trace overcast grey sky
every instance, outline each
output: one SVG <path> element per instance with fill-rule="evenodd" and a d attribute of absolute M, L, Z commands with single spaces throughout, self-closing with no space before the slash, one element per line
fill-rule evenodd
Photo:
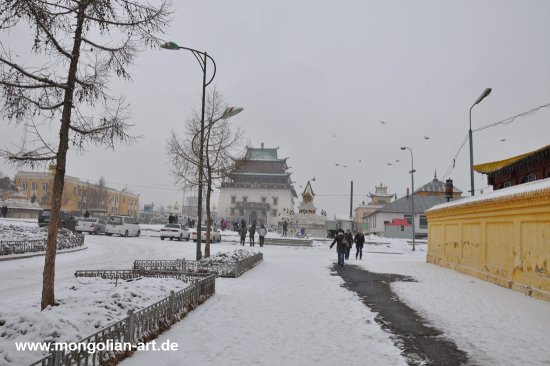
<path fill-rule="evenodd" d="M 492 87 L 493 93 L 473 109 L 473 129 L 550 102 L 550 1 L 410 1 L 288 1 L 266 2 L 249 0 L 205 1 L 174 1 L 174 19 L 166 38 L 184 46 L 206 51 L 215 59 L 218 67 L 214 83 L 229 105 L 244 107 L 244 111 L 232 119 L 254 146 L 279 147 L 279 157 L 287 157 L 296 189 L 300 194 L 309 178 L 314 177 L 315 205 L 332 215 L 348 213 L 350 180 L 354 181 L 356 206 L 381 182 L 388 186 L 388 191 L 402 196 L 410 185 L 411 154 L 398 148 L 403 145 L 410 146 L 414 153 L 416 189 L 433 178 L 435 169 L 442 180 L 468 131 L 468 110 L 485 88 Z M 120 189 L 125 185 L 140 196 L 141 205 L 153 201 L 164 206 L 181 200 L 181 192 L 173 186 L 164 146 L 172 128 L 181 129 L 192 109 L 200 107 L 202 72 L 193 56 L 185 51 L 147 50 L 141 53 L 132 69 L 134 80 L 129 85 L 114 81 L 111 88 L 114 93 L 124 93 L 132 104 L 133 133 L 144 137 L 132 146 L 119 146 L 114 152 L 90 146 L 85 156 L 70 155 L 66 174 L 95 182 L 103 175 L 109 186 Z M 474 134 L 474 164 L 498 160 L 540 148 L 550 143 L 550 107 L 505 126 L 494 127 Z M 456 186 L 469 194 L 469 149 L 465 144 L 450 175 Z M 1 126 L 0 145 L 7 146 L 18 142 L 23 131 L 4 121 Z M 475 188 L 487 187 L 486 178 L 476 173 Z M 15 171 L 0 160 L 0 171 L 13 177 Z M 10 45 L 18 41 L 19 35 L 15 31 L 3 43 Z"/>

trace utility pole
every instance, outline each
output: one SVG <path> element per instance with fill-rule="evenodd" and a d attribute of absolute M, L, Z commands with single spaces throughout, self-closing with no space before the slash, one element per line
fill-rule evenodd
<path fill-rule="evenodd" d="M 350 199 L 350 203 L 349 216 L 351 220 L 353 216 L 352 217 L 353 200 L 353 181 L 351 181 L 351 190 Z"/>

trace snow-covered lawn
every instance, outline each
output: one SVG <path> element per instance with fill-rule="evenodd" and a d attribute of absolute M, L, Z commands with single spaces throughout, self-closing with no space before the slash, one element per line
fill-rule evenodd
<path fill-rule="evenodd" d="M 374 320 L 375 315 L 364 305 L 356 294 L 342 287 L 343 281 L 332 273 L 332 266 L 336 259 L 336 251 L 327 249 L 330 242 L 316 242 L 313 247 L 286 247 L 282 246 L 244 247 L 227 241 L 211 246 L 212 254 L 231 251 L 237 248 L 261 251 L 264 255 L 264 261 L 238 278 L 217 278 L 215 295 L 157 339 L 158 343 L 168 340 L 180 344 L 177 352 L 139 352 L 122 363 L 126 365 L 181 365 L 184 359 L 186 364 L 205 365 L 405 365 L 405 361 L 387 333 Z M 480 365 L 547 365 L 550 358 L 550 342 L 547 337 L 550 326 L 550 304 L 447 269 L 426 263 L 426 244 L 419 244 L 415 253 L 405 240 L 389 240 L 390 244 L 366 245 L 363 261 L 350 260 L 346 264 L 356 264 L 370 271 L 402 274 L 414 277 L 418 282 L 394 283 L 393 288 L 397 294 L 468 353 L 473 362 Z M 100 282 L 113 291 L 120 291 L 104 280 L 73 279 L 74 271 L 78 269 L 130 269 L 134 259 L 195 259 L 196 242 L 163 242 L 157 237 L 123 238 L 119 237 L 86 236 L 87 250 L 57 256 L 56 297 L 61 301 L 68 301 L 74 285 L 80 281 Z M 30 317 L 39 304 L 43 257 L 0 262 L 0 312 L 4 315 L 4 309 L 16 309 L 23 318 Z M 62 306 L 49 310 L 68 323 L 63 327 L 76 336 L 69 322 L 74 316 L 62 312 Z M 1 336 L 0 351 L 5 350 L 10 341 Z M 97 321 L 104 321 L 105 314 L 96 309 Z M 20 365 L 11 363 L 0 357 L 0 365 Z M 95 331 L 94 321 L 90 320 L 91 333 Z M 89 335 L 83 328 L 78 330 L 82 336 Z M 6 331 L 5 326 L 0 326 L 0 333 Z M 131 289 L 137 284 L 127 283 Z"/>

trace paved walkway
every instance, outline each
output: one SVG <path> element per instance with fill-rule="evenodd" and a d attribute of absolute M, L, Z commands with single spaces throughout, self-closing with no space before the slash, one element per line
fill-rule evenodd
<path fill-rule="evenodd" d="M 355 266 L 348 265 L 343 267 L 334 266 L 337 272 L 346 282 L 345 287 L 358 293 L 361 297 L 363 302 L 372 310 L 378 313 L 375 320 L 384 329 L 391 333 L 396 344 L 400 344 L 408 361 L 409 365 L 437 365 L 456 366 L 468 364 L 469 360 L 467 354 L 459 349 L 453 341 L 442 337 L 442 332 L 432 326 L 413 309 L 401 301 L 391 289 L 391 283 L 396 281 L 409 282 L 415 282 L 411 277 L 392 274 L 380 274 L 367 271 Z"/>
<path fill-rule="evenodd" d="M 122 363 L 126 365 L 306 365 L 406 365 L 406 361 L 388 334 L 375 321 L 375 316 L 360 300 L 357 294 L 342 287 L 343 281 L 339 276 L 331 276 L 333 253 L 326 248 L 277 248 L 263 247 L 264 262 L 237 279 L 218 279 L 214 296 L 157 339 L 157 344 L 168 340 L 179 343 L 179 352 L 139 352 Z"/>

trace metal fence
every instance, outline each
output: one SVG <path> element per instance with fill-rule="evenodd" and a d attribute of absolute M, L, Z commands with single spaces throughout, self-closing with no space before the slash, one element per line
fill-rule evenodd
<path fill-rule="evenodd" d="M 185 259 L 179 259 L 175 260 L 135 260 L 133 269 L 140 269 L 154 271 L 165 271 L 186 272 L 186 263 Z"/>
<path fill-rule="evenodd" d="M 221 277 L 238 277 L 255 266 L 263 260 L 263 253 L 258 253 L 239 261 L 223 262 L 196 261 L 188 260 L 185 261 L 187 272 L 198 273 L 205 273 L 209 272 L 214 273 Z"/>
<path fill-rule="evenodd" d="M 47 239 L 40 239 L 42 240 L 5 241 L 0 241 L 0 255 L 20 254 L 24 253 L 45 251 Z M 73 234 L 69 237 L 58 237 L 57 246 L 57 250 L 69 249 L 79 247 L 84 244 L 84 235 L 80 234 Z"/>
<path fill-rule="evenodd" d="M 98 365 L 113 364 L 132 354 L 138 343 L 149 341 L 183 317 L 215 293 L 215 274 L 200 275 L 180 274 L 182 279 L 193 279 L 192 285 L 176 293 L 172 291 L 170 296 L 135 313 L 130 311 L 127 317 L 77 342 L 79 346 L 77 350 L 56 350 L 40 360 L 34 362 L 30 366 L 41 366 Z M 125 350 L 99 350 L 99 345 L 121 345 Z M 133 270 L 128 271 L 110 271 L 113 272 L 136 272 Z M 94 271 L 87 271 L 89 275 Z M 89 350 L 97 350 L 90 353 Z"/>

